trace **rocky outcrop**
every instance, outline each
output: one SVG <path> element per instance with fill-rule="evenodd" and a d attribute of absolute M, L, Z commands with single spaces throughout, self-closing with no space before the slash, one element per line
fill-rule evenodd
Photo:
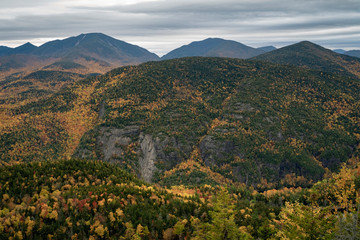
<path fill-rule="evenodd" d="M 153 140 L 152 136 L 147 134 L 145 136 L 142 132 L 140 135 L 140 143 L 141 155 L 139 159 L 139 170 L 141 178 L 148 182 L 151 182 L 152 180 L 153 175 L 156 169 L 155 164 L 155 163 L 157 156 L 156 152 L 155 143 Z"/>
<path fill-rule="evenodd" d="M 130 164 L 132 169 L 143 179 L 147 182 L 153 182 L 154 174 L 158 171 L 162 172 L 172 168 L 189 157 L 192 150 L 192 144 L 187 141 L 181 141 L 174 137 L 169 137 L 160 133 L 156 136 L 142 132 L 141 131 L 139 126 L 134 125 L 122 128 L 110 127 L 101 127 L 97 130 L 95 135 L 96 141 L 95 145 L 98 153 L 96 157 L 108 162 L 120 164 Z M 90 154 L 93 153 L 84 147 L 81 147 L 77 150 L 76 157 L 85 158 L 95 158 Z M 129 146 L 133 146 L 131 148 L 132 154 L 136 154 L 136 157 L 130 159 L 126 153 L 129 149 Z"/>
<path fill-rule="evenodd" d="M 131 143 L 133 139 L 138 137 L 141 129 L 137 126 L 128 126 L 122 129 L 116 128 L 104 127 L 100 129 L 100 133 L 97 140 L 97 143 L 101 150 L 103 156 L 103 160 L 110 162 L 114 162 L 114 159 L 120 158 L 123 152 L 123 147 Z"/>

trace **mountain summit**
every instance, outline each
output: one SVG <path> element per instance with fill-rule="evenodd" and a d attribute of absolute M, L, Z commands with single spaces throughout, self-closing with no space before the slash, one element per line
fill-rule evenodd
<path fill-rule="evenodd" d="M 29 54 L 33 52 L 33 51 L 38 48 L 32 44 L 28 42 L 24 44 L 15 48 L 11 48 L 3 46 L 0 46 L 0 56 L 7 56 L 19 54 Z"/>
<path fill-rule="evenodd" d="M 149 61 L 155 61 L 160 59 L 156 54 L 152 53 L 145 49 L 111 37 L 101 33 L 88 33 L 60 40 L 56 40 L 48 42 L 38 47 L 34 46 L 30 42 L 16 48 L 0 47 L 0 64 L 3 70 L 11 73 L 11 71 L 25 71 L 29 72 L 43 68 L 49 70 L 64 71 L 74 71 L 85 74 L 90 73 L 104 73 L 116 67 L 127 65 L 137 64 Z"/>
<path fill-rule="evenodd" d="M 145 49 L 135 45 L 130 44 L 120 40 L 115 39 L 102 33 L 91 33 L 87 34 L 84 34 L 74 37 L 67 38 L 63 40 L 57 40 L 46 43 L 39 47 L 33 54 L 38 55 L 52 57 L 72 58 L 71 59 L 82 57 L 93 58 L 111 62 L 136 63 L 153 60 L 158 60 L 159 58 L 156 54 L 152 53 Z"/>
<path fill-rule="evenodd" d="M 340 73 L 348 75 L 349 74 L 354 75 L 360 78 L 360 60 L 357 58 L 344 55 L 333 52 L 333 51 L 308 41 L 303 41 L 298 43 L 275 50 L 255 57 L 252 59 L 266 61 L 280 64 L 284 64 L 298 66 L 323 71 Z"/>
<path fill-rule="evenodd" d="M 265 51 L 247 46 L 238 42 L 230 40 L 226 40 L 218 38 L 209 38 L 204 40 L 190 43 L 189 45 L 185 45 L 170 52 L 162 57 L 162 59 L 172 59 L 176 58 L 197 56 L 212 57 L 225 57 L 245 59 L 250 58 L 256 56 L 265 52 Z"/>

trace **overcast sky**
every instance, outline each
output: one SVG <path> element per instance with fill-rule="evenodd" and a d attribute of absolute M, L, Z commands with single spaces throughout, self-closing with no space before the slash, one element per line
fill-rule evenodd
<path fill-rule="evenodd" d="M 160 56 L 173 49 L 189 43 L 211 37 L 217 37 L 237 41 L 253 47 L 272 45 L 279 47 L 304 40 L 309 40 L 329 48 L 360 49 L 360 0 L 0 0 L 0 45 L 14 47 L 29 41 L 37 46 L 47 41 L 78 35 L 82 33 L 101 32 L 121 40 L 144 47 Z"/>

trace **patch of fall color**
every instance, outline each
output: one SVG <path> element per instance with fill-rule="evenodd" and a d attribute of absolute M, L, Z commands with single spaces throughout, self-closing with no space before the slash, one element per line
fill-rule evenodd
<path fill-rule="evenodd" d="M 281 189 L 273 189 L 267 190 L 262 193 L 261 194 L 265 196 L 267 198 L 272 198 L 278 196 L 290 197 L 292 195 L 296 193 L 299 193 L 303 191 L 303 188 L 299 187 L 295 188 L 293 187 L 289 188 L 285 187 Z"/>
<path fill-rule="evenodd" d="M 284 178 L 284 179 L 281 180 L 281 184 L 295 187 L 298 186 L 305 185 L 309 184 L 309 180 L 302 176 L 295 176 L 297 175 L 293 173 L 291 174 L 286 174 Z M 311 181 L 310 182 L 311 184 Z"/>
<path fill-rule="evenodd" d="M 88 103 L 90 100 L 93 93 L 98 82 L 94 81 L 91 85 L 87 86 L 81 86 L 75 89 L 75 94 L 77 94 L 78 98 L 73 107 L 70 111 L 62 113 L 56 113 L 58 117 L 64 121 L 64 127 L 69 135 L 67 140 L 66 149 L 63 156 L 67 158 L 71 157 L 78 145 L 82 136 L 86 132 L 95 125 L 95 123 L 98 118 L 98 113 L 92 109 Z"/>
<path fill-rule="evenodd" d="M 0 238 L 42 238 L 50 236 L 54 239 L 62 239 L 70 237 L 74 239 L 145 239 L 165 239 L 182 238 L 201 239 L 205 237 L 221 235 L 220 239 L 226 237 L 226 232 L 231 231 L 235 239 L 271 239 L 275 237 L 296 239 L 300 236 L 307 238 L 337 237 L 341 239 L 347 236 L 343 225 L 344 221 L 351 221 L 352 214 L 358 211 L 359 198 L 355 185 L 356 179 L 360 177 L 359 167 L 349 168 L 344 166 L 338 174 L 334 174 L 328 179 L 315 184 L 312 189 L 296 188 L 271 189 L 260 193 L 244 186 L 213 187 L 208 185 L 192 188 L 177 186 L 166 188 L 144 184 L 114 165 L 96 161 L 67 160 L 16 165 L 2 168 L 0 179 Z M 11 175 L 13 181 L 7 181 Z"/>
<path fill-rule="evenodd" d="M 186 161 L 179 164 L 175 167 L 168 171 L 164 172 L 163 176 L 162 174 L 162 179 L 168 178 L 178 172 L 182 174 L 189 175 L 193 172 L 195 171 L 199 171 L 203 173 L 205 173 L 208 178 L 213 180 L 219 184 L 226 184 L 232 182 L 228 179 L 227 179 L 220 174 L 213 171 L 208 167 L 207 166 L 203 166 L 199 148 L 196 148 L 191 152 L 189 160 Z"/>
<path fill-rule="evenodd" d="M 4 110 L 0 110 L 0 130 L 1 130 L 7 127 L 11 127 L 10 128 L 15 126 L 20 122 L 21 118 L 17 117 L 19 118 L 13 119 L 15 118 L 11 116 Z"/>
<path fill-rule="evenodd" d="M 169 177 L 173 175 L 177 172 L 184 172 L 185 175 L 189 175 L 194 171 L 199 171 L 204 173 L 208 175 L 206 176 L 211 179 L 220 184 L 226 184 L 231 182 L 231 180 L 227 179 L 220 174 L 213 171 L 208 167 L 204 166 L 200 163 L 190 159 L 177 165 L 177 166 L 170 170 L 165 172 L 162 177 L 162 179 L 164 179 Z"/>

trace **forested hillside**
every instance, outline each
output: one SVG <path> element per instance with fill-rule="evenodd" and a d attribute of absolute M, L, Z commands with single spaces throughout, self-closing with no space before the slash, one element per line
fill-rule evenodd
<path fill-rule="evenodd" d="M 286 186 L 309 186 L 334 171 L 338 171 L 343 163 L 358 162 L 360 136 L 359 121 L 359 80 L 348 76 L 260 62 L 218 58 L 184 58 L 175 60 L 148 63 L 116 69 L 104 75 L 77 82 L 73 87 L 63 89 L 49 98 L 22 106 L 12 111 L 14 121 L 3 124 L 0 136 L 0 156 L 3 164 L 76 157 L 82 158 L 99 159 L 116 164 L 146 180 L 168 186 L 175 184 L 196 185 L 209 184 L 213 185 L 240 182 L 262 189 Z"/>
<path fill-rule="evenodd" d="M 346 75 L 359 78 L 360 76 L 360 59 L 353 56 L 351 56 L 340 54 L 308 41 L 303 41 L 298 43 L 291 45 L 254 57 L 253 59 L 258 60 L 276 63 L 303 67 L 305 68 L 329 72 L 334 72 L 338 74 Z"/>

